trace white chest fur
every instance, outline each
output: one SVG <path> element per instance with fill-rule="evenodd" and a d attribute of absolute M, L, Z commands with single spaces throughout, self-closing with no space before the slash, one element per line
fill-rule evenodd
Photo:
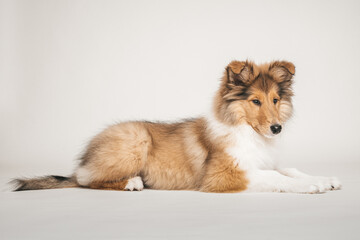
<path fill-rule="evenodd" d="M 234 164 L 243 170 L 268 169 L 274 169 L 276 164 L 272 157 L 272 139 L 266 139 L 262 136 L 257 133 L 251 126 L 247 124 L 243 124 L 238 126 L 229 126 L 222 123 L 218 121 L 213 117 L 208 117 L 207 120 L 210 131 L 213 138 L 226 137 L 227 146 L 225 150 L 230 156 L 234 158 Z"/>

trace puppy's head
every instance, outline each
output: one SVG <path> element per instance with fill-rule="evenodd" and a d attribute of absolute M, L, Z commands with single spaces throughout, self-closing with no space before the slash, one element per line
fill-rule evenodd
<path fill-rule="evenodd" d="M 292 113 L 292 107 L 291 98 L 293 93 L 291 88 L 295 71 L 295 67 L 292 63 L 284 61 L 275 61 L 267 64 L 257 65 L 248 61 L 243 62 L 237 61 L 233 61 L 227 66 L 223 77 L 221 86 L 216 98 L 214 107 L 216 118 L 227 125 L 237 125 L 247 123 L 257 132 L 266 137 L 272 137 L 281 132 L 283 123 L 291 117 Z"/>

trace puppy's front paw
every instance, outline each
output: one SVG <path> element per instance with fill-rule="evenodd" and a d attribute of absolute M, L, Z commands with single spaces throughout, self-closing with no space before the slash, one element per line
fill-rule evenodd
<path fill-rule="evenodd" d="M 329 190 L 337 190 L 341 189 L 342 186 L 340 181 L 335 177 L 331 177 L 330 179 L 331 185 L 331 189 Z"/>
<path fill-rule="evenodd" d="M 303 192 L 306 193 L 314 194 L 317 193 L 322 193 L 326 192 L 324 185 L 320 184 L 314 184 L 310 185 L 309 190 L 307 192 Z"/>
<path fill-rule="evenodd" d="M 335 190 L 337 190 L 341 188 L 341 184 L 339 180 L 335 177 L 310 177 L 310 179 L 307 179 L 312 183 L 316 183 L 314 184 L 318 186 L 322 189 L 324 189 L 324 191 Z"/>
<path fill-rule="evenodd" d="M 322 184 L 318 182 L 319 183 L 315 183 L 307 181 L 301 181 L 292 188 L 289 192 L 301 193 L 308 194 L 315 194 L 322 193 L 326 192 L 325 186 Z"/>

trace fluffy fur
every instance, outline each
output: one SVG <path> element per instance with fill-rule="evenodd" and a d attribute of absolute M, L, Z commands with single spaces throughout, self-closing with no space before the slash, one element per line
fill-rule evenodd
<path fill-rule="evenodd" d="M 293 94 L 291 89 L 295 68 L 292 63 L 284 61 L 275 61 L 268 64 L 257 65 L 248 61 L 233 61 L 226 68 L 218 91 L 215 96 L 211 114 L 206 117 L 191 119 L 176 123 L 128 122 L 113 125 L 93 138 L 89 144 L 74 174 L 70 178 L 53 176 L 31 179 L 15 179 L 16 191 L 52 188 L 75 187 L 116 190 L 141 190 L 145 188 L 175 190 L 197 190 L 207 192 L 238 192 L 242 191 L 316 193 L 340 188 L 340 183 L 336 178 L 314 177 L 302 173 L 295 169 L 279 169 L 270 154 L 273 139 L 280 131 L 285 122 L 291 117 L 292 111 L 291 98 Z"/>

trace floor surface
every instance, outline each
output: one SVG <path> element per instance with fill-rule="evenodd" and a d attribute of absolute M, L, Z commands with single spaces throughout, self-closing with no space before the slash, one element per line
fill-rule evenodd
<path fill-rule="evenodd" d="M 186 191 L 165 191 L 145 190 L 141 192 L 125 192 L 78 189 L 42 190 L 36 191 L 11 192 L 6 189 L 9 178 L 14 177 L 10 171 L 0 172 L 0 186 L 4 189 L 0 193 L 0 239 L 234 239 L 325 239 L 360 239 L 360 165 L 353 163 L 327 167 L 317 166 L 316 171 L 327 176 L 337 175 L 344 185 L 342 190 L 319 194 L 255 193 L 216 194 Z"/>

